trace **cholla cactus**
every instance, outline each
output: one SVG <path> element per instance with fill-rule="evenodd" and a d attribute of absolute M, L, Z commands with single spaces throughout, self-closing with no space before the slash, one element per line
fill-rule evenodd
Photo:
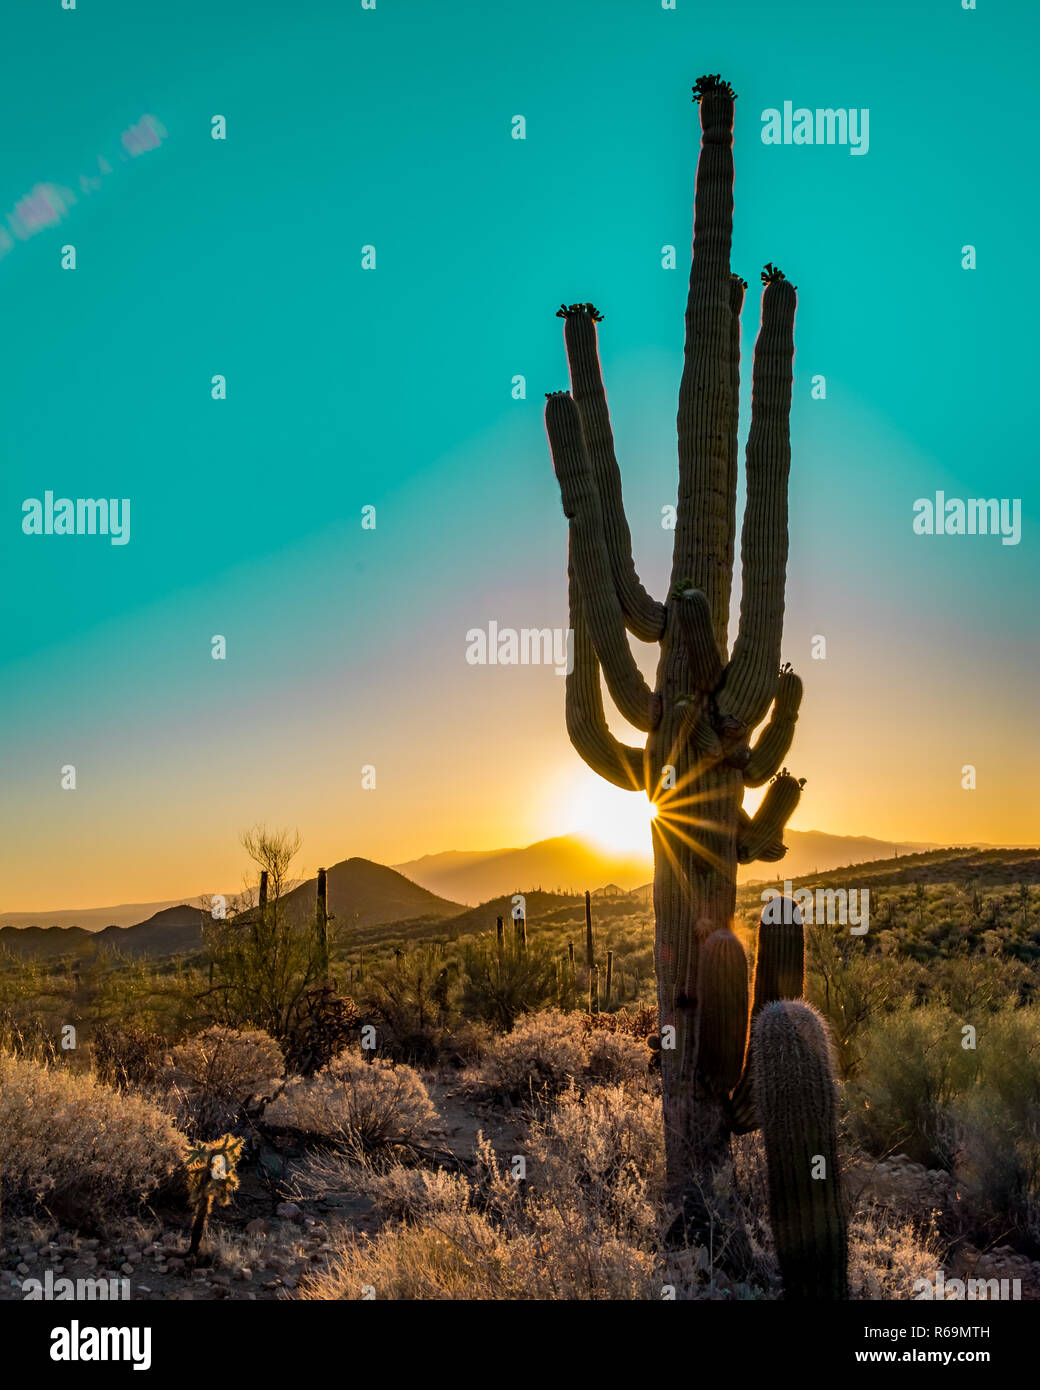
<path fill-rule="evenodd" d="M 679 479 L 670 591 L 664 604 L 648 595 L 635 571 L 598 351 L 599 311 L 586 301 L 561 306 L 571 390 L 547 395 L 546 430 L 569 527 L 569 597 L 575 656 L 566 687 L 566 721 L 572 744 L 591 767 L 620 788 L 646 793 L 656 805 L 654 898 L 662 1076 L 670 1197 L 684 1215 L 684 1234 L 700 1235 L 703 1197 L 729 1162 L 729 1136 L 735 1123 L 730 1094 L 741 1075 L 748 1029 L 746 961 L 732 930 L 737 864 L 783 857 L 783 830 L 798 803 L 803 783 L 780 767 L 792 740 L 802 693 L 801 681 L 781 660 L 788 526 L 789 427 L 796 289 L 771 262 L 762 272 L 762 318 L 752 366 L 752 414 L 746 448 L 747 499 L 741 534 L 742 584 L 739 627 L 731 650 L 727 644 L 736 530 L 740 319 L 747 283 L 731 272 L 734 92 L 719 76 L 700 77 L 694 89 L 703 131 L 696 181 L 692 267 L 686 313 L 686 347 L 678 404 Z M 602 702 L 600 675 L 623 718 L 648 735 L 641 749 L 623 744 L 609 731 Z M 661 645 L 655 684 L 648 685 L 633 657 L 627 635 Z M 743 790 L 770 782 L 754 817 L 742 810 Z M 789 985 L 791 965 L 781 962 L 771 987 Z M 746 1112 L 755 1110 L 749 1077 L 742 1085 Z M 752 731 L 770 717 L 756 740 Z"/>
<path fill-rule="evenodd" d="M 190 1148 L 186 1156 L 189 1196 L 195 1211 L 188 1254 L 189 1259 L 197 1256 L 209 1216 L 214 1205 L 227 1205 L 238 1186 L 237 1167 L 244 1139 L 226 1133 L 218 1141 L 198 1144 Z"/>

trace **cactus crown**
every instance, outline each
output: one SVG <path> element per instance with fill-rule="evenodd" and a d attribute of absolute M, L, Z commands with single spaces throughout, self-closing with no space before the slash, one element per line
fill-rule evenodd
<path fill-rule="evenodd" d="M 761 273 L 762 284 L 766 285 L 780 282 L 786 279 L 785 274 L 777 267 L 771 263 L 767 263 Z"/>
<path fill-rule="evenodd" d="M 731 272 L 731 279 L 739 283 L 744 290 L 747 290 L 748 286 L 748 281 L 735 273 Z"/>
<path fill-rule="evenodd" d="M 699 104 L 703 96 L 711 92 L 720 92 L 732 99 L 736 99 L 736 95 L 729 82 L 722 79 L 720 74 L 701 75 L 696 81 L 692 89 L 694 102 Z"/>
<path fill-rule="evenodd" d="M 585 302 L 581 303 L 562 304 L 556 312 L 556 316 L 566 319 L 586 315 L 594 322 L 602 322 L 603 316 L 592 303 Z"/>

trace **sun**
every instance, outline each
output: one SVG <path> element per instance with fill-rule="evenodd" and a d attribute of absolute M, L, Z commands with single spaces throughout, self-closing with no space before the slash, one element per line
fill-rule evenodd
<path fill-rule="evenodd" d="M 587 781 L 584 777 L 562 789 L 556 808 L 556 818 L 568 831 L 591 842 L 601 849 L 648 857 L 652 854 L 651 823 L 658 810 L 643 792 L 626 792 L 592 775 Z"/>

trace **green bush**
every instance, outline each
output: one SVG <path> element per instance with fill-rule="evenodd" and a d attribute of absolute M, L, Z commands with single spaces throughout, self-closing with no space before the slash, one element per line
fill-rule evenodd
<path fill-rule="evenodd" d="M 977 1054 L 962 1047 L 962 1021 L 939 1005 L 914 1008 L 905 1006 L 874 1019 L 862 1036 L 860 1070 L 846 1089 L 850 1127 L 854 1137 L 876 1156 L 900 1151 L 929 1168 L 953 1168 L 953 1143 L 948 1119 L 952 1100 L 973 1082 Z"/>
<path fill-rule="evenodd" d="M 462 944 L 460 954 L 462 969 L 462 1008 L 468 1016 L 482 1020 L 504 1030 L 510 1030 L 520 1015 L 549 1007 L 572 1008 L 577 1004 L 574 973 L 544 941 L 532 941 L 521 947 L 509 923 L 500 949 L 496 938 L 485 936 Z"/>

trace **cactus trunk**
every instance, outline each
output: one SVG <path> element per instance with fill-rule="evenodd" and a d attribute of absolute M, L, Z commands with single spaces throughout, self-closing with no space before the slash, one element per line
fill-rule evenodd
<path fill-rule="evenodd" d="M 316 915 L 317 949 L 319 977 L 324 984 L 329 982 L 329 949 L 327 895 L 327 870 L 319 867 L 317 875 L 317 894 Z"/>

